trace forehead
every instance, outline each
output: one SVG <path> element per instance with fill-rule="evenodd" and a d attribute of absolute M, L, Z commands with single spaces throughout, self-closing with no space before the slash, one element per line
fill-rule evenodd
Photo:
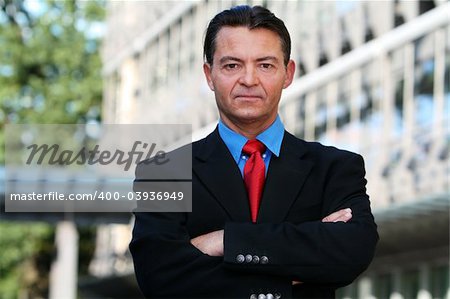
<path fill-rule="evenodd" d="M 214 59 L 224 56 L 231 56 L 243 59 L 264 57 L 267 56 L 274 56 L 279 58 L 282 60 L 283 55 L 280 37 L 274 32 L 270 30 L 262 28 L 253 29 L 249 29 L 246 27 L 234 27 L 226 26 L 221 28 L 217 35 L 215 42 L 215 48 Z"/>

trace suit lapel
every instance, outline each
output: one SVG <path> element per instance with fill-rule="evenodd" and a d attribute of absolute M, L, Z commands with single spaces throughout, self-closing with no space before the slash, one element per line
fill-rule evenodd
<path fill-rule="evenodd" d="M 220 137 L 217 129 L 209 135 L 199 147 L 198 151 L 194 152 L 193 169 L 194 173 L 215 198 L 228 214 L 233 221 L 246 222 L 250 220 L 250 211 L 245 187 L 239 169 L 224 143 Z"/>
<path fill-rule="evenodd" d="M 241 222 L 250 222 L 250 210 L 245 186 L 238 167 L 218 133 L 217 129 L 209 135 L 194 153 L 193 168 L 194 173 L 229 215 L 231 220 Z M 301 141 L 287 132 L 285 132 L 279 157 L 272 156 L 269 167 L 260 208 L 257 219 L 257 223 L 280 223 L 286 218 L 290 208 L 296 199 L 313 166 L 313 162 L 302 158 L 306 152 L 306 148 Z"/>
<path fill-rule="evenodd" d="M 259 223 L 269 222 L 274 223 L 282 222 L 285 218 L 301 189 L 313 166 L 313 162 L 301 158 L 306 152 L 306 148 L 297 138 L 286 132 L 285 133 L 279 157 L 272 156 L 269 166 L 262 199 L 257 221 Z"/>

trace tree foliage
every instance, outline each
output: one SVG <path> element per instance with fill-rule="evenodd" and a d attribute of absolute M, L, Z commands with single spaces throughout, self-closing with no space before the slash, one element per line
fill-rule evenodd
<path fill-rule="evenodd" d="M 9 123 L 50 124 L 84 123 L 93 120 L 99 120 L 102 94 L 101 65 L 99 52 L 101 32 L 105 9 L 105 1 L 47 0 L 0 0 L 0 164 L 4 163 L 4 126 Z M 20 289 L 26 288 L 27 295 L 31 298 L 46 297 L 49 265 L 54 253 L 54 228 L 49 224 L 29 223 L 20 224 L 0 222 L 0 298 L 18 298 Z M 80 262 L 85 262 L 84 257 L 90 258 L 93 243 L 89 243 L 89 252 L 80 253 Z M 83 244 L 83 234 L 80 233 L 80 248 L 86 248 Z M 89 242 L 92 242 L 92 233 L 88 233 Z"/>
<path fill-rule="evenodd" d="M 0 104 L 1 108 L 0 117 L 2 126 L 6 123 L 27 123 L 36 124 L 51 123 L 55 124 L 66 123 L 83 123 L 91 119 L 99 119 L 102 93 L 101 72 L 101 64 L 99 52 L 100 42 L 98 32 L 102 27 L 102 21 L 104 17 L 104 3 L 97 1 L 40 1 L 34 0 L 22 1 L 0 0 Z"/>
<path fill-rule="evenodd" d="M 24 223 L 2 222 L 0 225 L 0 246 L 2 253 L 2 257 L 0 260 L 0 271 L 1 275 L 0 284 L 0 298 L 6 299 L 19 297 L 18 293 L 25 290 L 30 297 L 35 298 L 47 294 L 48 290 L 48 274 L 51 260 L 54 254 L 53 242 L 54 236 L 54 231 L 52 227 L 45 223 Z"/>

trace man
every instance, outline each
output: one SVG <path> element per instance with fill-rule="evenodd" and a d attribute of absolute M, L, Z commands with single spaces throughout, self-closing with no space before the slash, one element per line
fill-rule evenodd
<path fill-rule="evenodd" d="M 333 298 L 335 289 L 350 283 L 370 264 L 378 238 L 365 187 L 363 160 L 359 155 L 299 139 L 286 132 L 277 113 L 282 90 L 290 85 L 294 77 L 295 65 L 290 58 L 290 38 L 284 23 L 263 7 L 238 6 L 220 13 L 213 18 L 208 27 L 204 47 L 205 58 L 204 71 L 209 86 L 214 92 L 220 116 L 218 128 L 208 136 L 192 145 L 192 173 L 193 205 L 191 213 L 137 213 L 130 250 L 133 256 L 137 279 L 143 293 L 150 298 Z M 136 173 L 136 183 L 144 178 L 145 166 L 138 166 Z"/>

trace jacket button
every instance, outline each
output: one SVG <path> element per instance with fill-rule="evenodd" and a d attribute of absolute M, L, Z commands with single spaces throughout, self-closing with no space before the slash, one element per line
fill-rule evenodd
<path fill-rule="evenodd" d="M 267 256 L 262 256 L 260 259 L 260 263 L 263 264 L 268 264 L 269 262 L 269 260 Z"/>
<path fill-rule="evenodd" d="M 248 263 L 252 262 L 252 255 L 248 254 L 245 256 L 245 262 Z"/>
<path fill-rule="evenodd" d="M 266 295 L 262 294 L 259 294 L 258 297 L 258 299 L 266 299 Z"/>
<path fill-rule="evenodd" d="M 266 295 L 266 299 L 274 299 L 274 298 L 273 294 L 269 293 Z"/>
<path fill-rule="evenodd" d="M 277 299 L 281 298 L 281 294 L 279 293 L 275 293 L 274 295 L 275 299 Z"/>
<path fill-rule="evenodd" d="M 257 299 L 257 295 L 255 294 L 251 294 L 250 297 L 250 299 Z"/>
<path fill-rule="evenodd" d="M 260 261 L 260 260 L 259 256 L 255 255 L 252 257 L 252 261 L 254 264 L 258 264 Z"/>
<path fill-rule="evenodd" d="M 237 263 L 243 263 L 245 261 L 245 257 L 241 254 L 240 254 L 236 256 L 236 259 Z"/>

